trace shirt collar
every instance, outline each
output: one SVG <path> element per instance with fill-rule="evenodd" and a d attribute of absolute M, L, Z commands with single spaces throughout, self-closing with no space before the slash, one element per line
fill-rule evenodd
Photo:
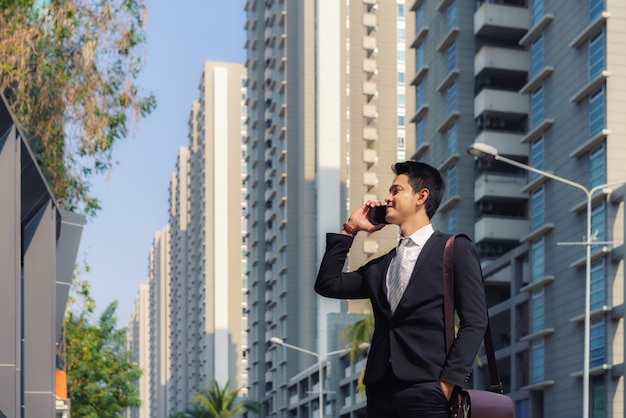
<path fill-rule="evenodd" d="M 414 243 L 420 248 L 424 246 L 427 241 L 434 232 L 433 226 L 429 222 L 429 224 L 421 228 L 408 237 Z"/>

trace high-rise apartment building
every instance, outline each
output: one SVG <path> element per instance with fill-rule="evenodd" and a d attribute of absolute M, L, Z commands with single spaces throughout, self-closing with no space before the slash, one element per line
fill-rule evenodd
<path fill-rule="evenodd" d="M 130 418 L 150 418 L 150 354 L 149 347 L 150 341 L 149 337 L 150 327 L 150 308 L 149 304 L 150 296 L 150 290 L 148 282 L 139 285 L 138 292 L 135 299 L 135 303 L 128 326 L 128 349 L 132 354 L 132 361 L 138 365 L 143 373 L 139 380 L 136 384 L 139 390 L 139 396 L 142 402 L 141 406 L 134 408 L 129 408 L 128 413 L 125 415 Z"/>
<path fill-rule="evenodd" d="M 189 221 L 188 198 L 190 190 L 188 185 L 189 179 L 189 147 L 180 147 L 176 165 L 177 171 L 171 175 L 170 188 L 169 222 L 171 234 L 170 242 L 171 248 L 171 267 L 170 306 L 170 366 L 173 371 L 170 382 L 169 399 L 172 411 L 182 411 L 189 405 L 193 394 L 188 389 L 189 383 L 193 387 L 194 381 L 189 379 L 190 372 L 197 367 L 198 359 L 195 353 L 194 341 L 198 338 L 190 338 L 195 332 L 190 325 L 197 308 L 196 304 L 187 303 L 190 298 L 190 288 L 187 273 L 187 233 Z"/>
<path fill-rule="evenodd" d="M 150 317 L 149 321 L 150 391 L 149 401 L 151 418 L 156 418 L 168 416 L 168 391 L 170 376 L 170 321 L 169 317 L 170 269 L 170 227 L 166 225 L 164 229 L 155 233 L 152 246 L 149 253 L 149 274 L 148 278 L 149 292 Z"/>
<path fill-rule="evenodd" d="M 189 123 L 189 145 L 179 150 L 177 169 L 170 182 L 170 245 L 171 253 L 169 306 L 170 336 L 169 352 L 170 372 L 168 395 L 168 413 L 179 412 L 190 407 L 195 390 L 209 387 L 214 381 L 223 387 L 228 381 L 233 389 L 247 386 L 246 354 L 246 302 L 244 297 L 246 289 L 245 230 L 242 226 L 245 208 L 242 193 L 246 173 L 242 166 L 242 145 L 246 139 L 245 116 L 245 68 L 240 64 L 205 62 L 199 86 L 199 98 L 193 103 Z M 239 394 L 245 396 L 245 390 Z"/>
<path fill-rule="evenodd" d="M 408 77 L 414 73 L 413 51 L 407 46 L 406 35 L 414 31 L 413 20 L 407 19 L 408 7 L 403 0 L 384 2 L 366 0 L 338 2 L 333 0 L 247 0 L 246 9 L 248 92 L 248 221 L 249 397 L 262 405 L 260 416 L 287 416 L 289 404 L 287 386 L 290 378 L 315 362 L 315 357 L 271 344 L 270 337 L 278 337 L 291 344 L 323 355 L 340 343 L 330 336 L 328 314 L 335 312 L 364 312 L 369 308 L 361 302 L 344 302 L 317 297 L 313 290 L 316 271 L 325 246 L 325 232 L 338 232 L 349 213 L 369 199 L 383 199 L 392 180 L 391 164 L 413 153 L 413 133 L 407 121 L 414 95 Z M 395 245 L 398 233 L 390 228 L 370 237 L 359 236 L 351 251 L 350 266 L 358 265 Z M 318 375 L 310 399 L 302 404 L 298 413 L 306 416 L 321 407 L 314 392 L 319 385 Z M 330 400 L 326 393 L 324 405 Z"/>
<path fill-rule="evenodd" d="M 589 416 L 624 417 L 624 251 L 624 186 L 601 188 L 593 197 L 589 214 L 584 194 L 569 185 L 496 160 L 471 159 L 465 151 L 473 141 L 495 146 L 499 154 L 589 188 L 626 180 L 625 126 L 621 116 L 626 95 L 626 37 L 621 29 L 626 23 L 626 7 L 617 0 L 587 0 L 572 2 L 553 0 L 510 0 L 467 2 L 456 0 L 413 1 L 411 18 L 416 24 L 411 45 L 415 52 L 416 69 L 412 78 L 417 102 L 412 119 L 416 137 L 414 158 L 436 165 L 446 178 L 448 191 L 434 222 L 441 230 L 470 233 L 477 245 L 482 258 L 500 377 L 515 403 L 517 418 Z M 599 244 L 591 246 L 590 293 L 586 293 L 585 239 L 595 239 Z M 589 392 L 584 394 L 584 348 L 587 343 L 590 351 Z M 475 368 L 474 384 L 483 388 L 488 381 L 485 370 Z M 589 340 L 585 338 L 585 298 L 590 297 Z M 591 223 L 592 237 L 585 237 L 587 222 Z M 585 398 L 590 408 L 584 412 Z"/>

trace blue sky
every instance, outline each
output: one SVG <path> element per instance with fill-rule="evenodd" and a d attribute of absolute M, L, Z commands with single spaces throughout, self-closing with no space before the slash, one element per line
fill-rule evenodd
<path fill-rule="evenodd" d="M 139 284 L 147 282 L 149 250 L 155 233 L 168 224 L 169 180 L 175 169 L 178 148 L 188 144 L 188 121 L 192 101 L 198 97 L 198 87 L 204 60 L 244 63 L 246 54 L 244 48 L 245 0 L 148 0 L 146 63 L 139 82 L 144 91 L 154 93 L 158 102 L 156 111 L 140 122 L 129 138 L 120 142 L 113 151 L 113 159 L 118 163 L 107 176 L 94 178 L 92 182 L 93 194 L 100 199 L 103 209 L 85 226 L 78 255 L 78 263 L 86 262 L 92 270 L 80 276 L 91 284 L 93 296 L 100 312 L 114 300 L 118 301 L 118 325 L 126 326 L 133 308 Z"/>

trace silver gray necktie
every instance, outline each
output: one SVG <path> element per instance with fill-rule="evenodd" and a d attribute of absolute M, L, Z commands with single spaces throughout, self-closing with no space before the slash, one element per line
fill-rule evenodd
<path fill-rule="evenodd" d="M 388 300 L 390 304 L 392 312 L 394 312 L 403 294 L 403 289 L 401 275 L 403 260 L 403 255 L 407 239 L 402 238 L 398 244 L 396 250 L 396 255 L 391 263 L 389 273 L 389 287 Z"/>

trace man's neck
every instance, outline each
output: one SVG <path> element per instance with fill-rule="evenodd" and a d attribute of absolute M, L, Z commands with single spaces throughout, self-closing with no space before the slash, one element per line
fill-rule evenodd
<path fill-rule="evenodd" d="M 399 225 L 401 232 L 402 237 L 408 237 L 420 229 L 430 224 L 430 219 L 425 216 L 416 216 L 409 219 L 400 225 Z"/>

